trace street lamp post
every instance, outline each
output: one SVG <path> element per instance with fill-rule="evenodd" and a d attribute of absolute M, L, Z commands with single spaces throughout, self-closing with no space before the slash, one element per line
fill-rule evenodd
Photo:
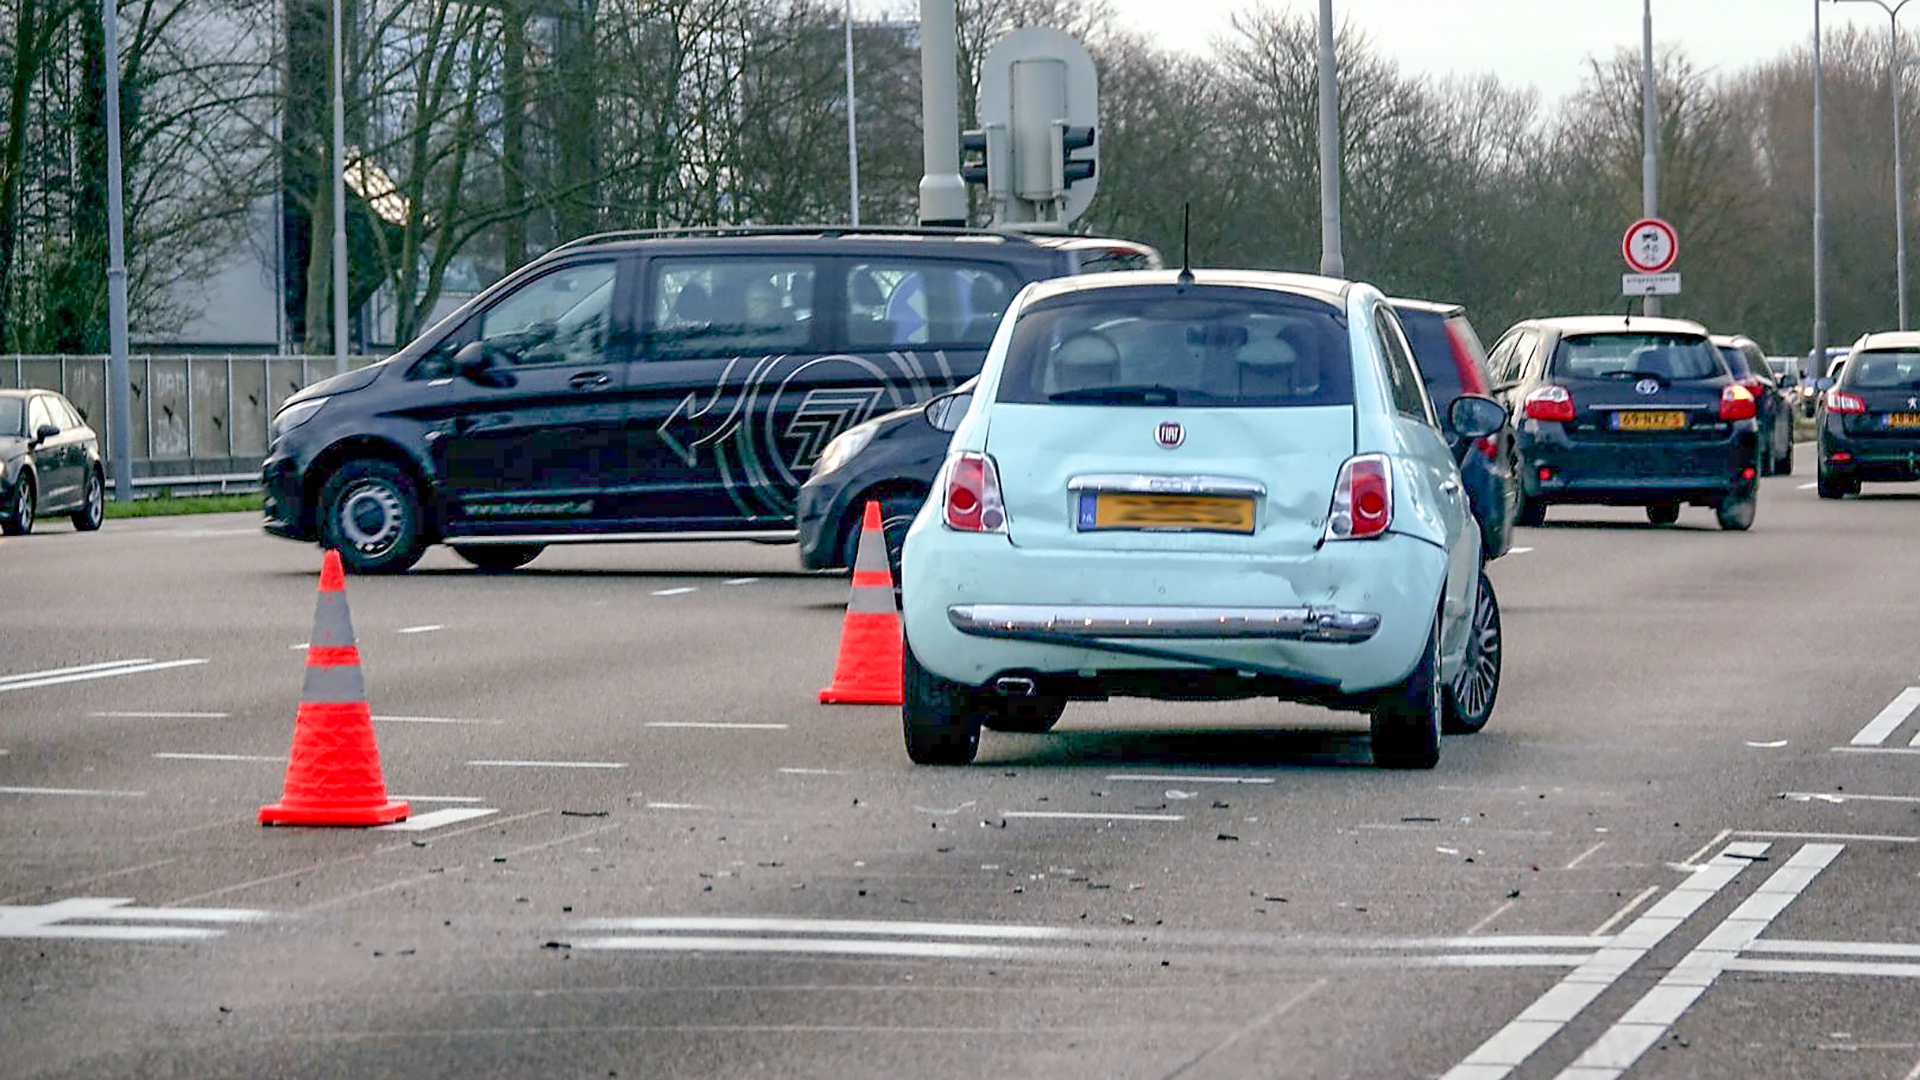
<path fill-rule="evenodd" d="M 1330 277 L 1344 277 L 1341 229 L 1340 174 L 1340 141 L 1335 39 L 1332 17 L 1332 0 L 1320 0 L 1318 36 L 1319 54 L 1319 132 L 1322 238 L 1320 274 Z"/>
<path fill-rule="evenodd" d="M 1643 218 L 1657 218 L 1657 112 L 1655 95 L 1651 0 L 1645 0 L 1643 20 L 1643 151 L 1642 169 L 1643 189 Z M 1661 304 L 1658 297 L 1650 295 L 1643 299 L 1643 315 L 1656 316 L 1661 315 Z"/>
<path fill-rule="evenodd" d="M 845 75 L 847 106 L 847 129 L 850 184 L 849 189 L 849 225 L 860 226 L 859 191 L 859 176 L 857 152 L 856 109 L 855 86 L 852 0 L 846 0 L 845 11 Z"/>
<path fill-rule="evenodd" d="M 1901 132 L 1902 86 L 1904 61 L 1901 54 L 1897 17 L 1909 0 L 1897 0 L 1890 4 L 1885 0 L 1853 0 L 1853 2 L 1871 2 L 1882 8 L 1889 15 L 1890 37 L 1889 70 L 1893 116 L 1893 174 L 1896 246 L 1896 273 L 1898 328 L 1904 331 L 1908 325 L 1908 307 L 1906 261 L 1906 239 L 1904 227 L 1904 204 Z"/>
<path fill-rule="evenodd" d="M 344 182 L 345 157 L 344 136 L 344 77 L 342 0 L 333 0 L 331 12 L 332 34 L 332 89 L 331 188 L 333 216 L 332 261 L 333 294 L 332 303 L 334 329 L 333 342 L 337 374 L 348 371 L 347 349 L 348 329 L 348 279 Z"/>
<path fill-rule="evenodd" d="M 1821 373 L 1828 344 L 1828 332 L 1824 283 L 1824 245 L 1822 76 L 1820 13 L 1820 0 L 1814 0 L 1813 49 L 1813 100 L 1814 104 L 1812 170 L 1813 234 L 1813 316 L 1811 361 L 1803 375 L 1809 389 Z"/>

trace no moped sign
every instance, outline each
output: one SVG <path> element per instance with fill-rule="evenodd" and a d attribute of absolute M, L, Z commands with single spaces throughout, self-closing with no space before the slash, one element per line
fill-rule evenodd
<path fill-rule="evenodd" d="M 1633 223 L 1627 230 L 1622 239 L 1622 252 L 1628 267 L 1637 274 L 1660 274 L 1669 269 L 1677 258 L 1678 248 L 1677 233 L 1669 223 L 1659 218 L 1644 218 Z"/>

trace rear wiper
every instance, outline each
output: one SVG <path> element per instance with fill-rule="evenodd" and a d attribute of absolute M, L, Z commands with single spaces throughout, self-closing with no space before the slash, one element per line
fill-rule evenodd
<path fill-rule="evenodd" d="M 1174 388 L 1161 385 L 1121 385 L 1114 386 L 1078 388 L 1050 394 L 1046 400 L 1050 402 L 1071 402 L 1119 404 L 1177 405 L 1179 392 Z"/>

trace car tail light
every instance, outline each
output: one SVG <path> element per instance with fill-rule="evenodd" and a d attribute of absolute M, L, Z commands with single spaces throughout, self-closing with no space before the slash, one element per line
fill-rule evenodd
<path fill-rule="evenodd" d="M 1767 388 L 1765 381 L 1757 377 L 1751 376 L 1744 379 L 1739 380 L 1739 384 L 1745 388 L 1757 401 L 1764 398 Z"/>
<path fill-rule="evenodd" d="M 1753 467 L 1744 467 L 1741 473 L 1741 480 L 1752 480 L 1756 478 L 1757 474 L 1757 470 Z"/>
<path fill-rule="evenodd" d="M 1844 451 L 1839 451 L 1830 455 L 1828 459 L 1830 463 L 1839 464 L 1846 464 L 1853 462 L 1853 456 L 1850 452 Z"/>
<path fill-rule="evenodd" d="M 1866 405 L 1863 399 L 1856 395 L 1836 390 L 1828 390 L 1827 395 L 1826 406 L 1829 412 L 1844 414 L 1865 413 Z"/>
<path fill-rule="evenodd" d="M 945 524 L 955 531 L 1005 533 L 1006 517 L 997 470 L 991 458 L 978 452 L 964 451 L 955 456 L 949 466 L 944 502 Z"/>
<path fill-rule="evenodd" d="M 1754 395 L 1742 385 L 1731 384 L 1723 388 L 1720 399 L 1718 416 L 1721 420 L 1732 421 L 1754 418 L 1757 414 L 1757 405 Z"/>
<path fill-rule="evenodd" d="M 1332 540 L 1356 540 L 1376 537 L 1386 532 L 1392 521 L 1393 496 L 1390 464 L 1386 455 L 1369 454 L 1352 457 L 1343 464 L 1335 485 L 1325 538 Z"/>
<path fill-rule="evenodd" d="M 1575 408 L 1572 396 L 1566 388 L 1556 385 L 1547 385 L 1534 390 L 1524 401 L 1524 414 L 1529 419 L 1570 423 L 1575 420 Z"/>

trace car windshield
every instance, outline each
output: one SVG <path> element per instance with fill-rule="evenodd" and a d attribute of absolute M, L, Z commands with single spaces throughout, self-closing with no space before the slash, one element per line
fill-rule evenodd
<path fill-rule="evenodd" d="M 1351 363 L 1344 322 L 1334 306 L 1305 296 L 1265 289 L 1212 286 L 1127 286 L 1075 292 L 1030 306 L 1018 317 L 998 392 L 1001 402 L 1199 407 L 1257 407 L 1343 405 L 1352 403 Z"/>
<path fill-rule="evenodd" d="M 24 399 L 12 397 L 0 397 L 0 436 L 24 435 Z"/>
<path fill-rule="evenodd" d="M 1729 371 L 1736 379 L 1745 377 L 1751 373 L 1746 354 L 1739 348 L 1732 346 L 1720 346 L 1719 351 Z"/>
<path fill-rule="evenodd" d="M 1652 377 L 1668 380 L 1709 378 L 1726 372 L 1722 362 L 1707 339 L 1689 335 L 1654 333 L 1613 332 L 1597 334 L 1570 335 L 1562 339 L 1554 353 L 1553 372 L 1561 377 L 1581 379 L 1633 379 Z"/>
<path fill-rule="evenodd" d="M 1920 351 L 1873 351 L 1858 353 L 1846 367 L 1842 385 L 1858 389 L 1920 389 Z"/>

